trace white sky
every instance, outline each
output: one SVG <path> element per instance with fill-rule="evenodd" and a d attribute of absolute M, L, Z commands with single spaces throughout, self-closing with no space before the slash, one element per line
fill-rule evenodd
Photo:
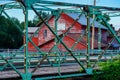
<path fill-rule="evenodd" d="M 97 4 L 96 2 L 97 6 L 102 6 L 115 7 L 119 7 L 120 9 L 120 0 L 96 0 L 97 2 Z M 15 17 L 19 19 L 21 21 L 25 20 L 24 19 L 23 11 L 21 10 L 8 10 L 7 12 L 11 17 Z M 48 0 L 51 1 L 59 1 L 64 2 L 62 1 L 72 3 L 83 4 L 87 4 L 92 5 L 93 4 L 93 0 Z M 119 28 L 120 28 L 120 17 L 112 17 L 110 22 L 108 22 L 114 25 L 116 30 Z M 35 15 L 35 14 L 33 11 L 29 11 L 29 20 L 33 19 Z M 1 4 L 2 4 L 6 1 L 8 0 L 1 0 L 0 3 Z"/>

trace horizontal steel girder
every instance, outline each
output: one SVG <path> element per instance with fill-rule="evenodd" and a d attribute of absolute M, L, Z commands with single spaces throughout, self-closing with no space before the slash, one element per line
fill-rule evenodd
<path fill-rule="evenodd" d="M 77 4 L 70 3 L 62 2 L 49 1 L 41 0 L 6 0 L 9 1 L 14 1 L 21 2 L 21 1 L 29 4 L 30 5 L 36 3 L 45 4 L 49 4 L 61 6 L 69 6 L 73 7 L 71 6 L 78 7 L 86 7 L 87 6 L 93 8 L 100 9 L 104 10 L 102 9 L 116 11 L 120 11 L 120 8 L 109 7 L 103 6 L 95 6 L 91 5 Z"/>

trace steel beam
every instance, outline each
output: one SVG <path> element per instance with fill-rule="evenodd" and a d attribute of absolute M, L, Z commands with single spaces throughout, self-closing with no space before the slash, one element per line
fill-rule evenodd
<path fill-rule="evenodd" d="M 104 23 L 109 30 L 118 42 L 120 45 L 120 38 L 117 37 L 119 36 L 117 36 L 115 31 L 113 29 L 106 21 L 104 18 L 104 17 L 101 16 L 102 19 Z"/>
<path fill-rule="evenodd" d="M 98 50 L 101 50 L 101 45 L 102 47 L 101 42 L 101 35 L 102 33 L 100 25 L 97 26 L 99 26 L 98 29 Z M 99 23 L 100 23 L 100 22 L 99 21 Z"/>
<path fill-rule="evenodd" d="M 8 64 L 13 68 L 13 70 L 17 72 L 17 74 L 20 74 L 18 75 L 22 77 L 22 73 L 16 69 L 16 67 L 10 62 L 6 59 L 0 54 L 0 57 Z"/>
<path fill-rule="evenodd" d="M 55 36 L 58 40 L 60 40 L 60 42 L 71 55 L 72 57 L 73 55 L 73 58 L 77 61 L 75 62 L 79 62 L 78 63 L 82 68 L 85 72 L 85 69 L 79 60 L 77 60 L 77 59 L 70 49 L 66 46 L 55 33 L 50 27 L 42 18 L 37 12 L 32 5 L 31 7 L 33 10 L 44 23 Z"/>
<path fill-rule="evenodd" d="M 69 6 L 80 7 L 78 8 L 88 6 L 92 8 L 101 9 L 109 10 L 114 11 L 120 11 L 120 8 L 109 7 L 103 6 L 95 6 L 91 5 L 77 4 L 72 3 L 60 2 L 51 1 L 37 0 L 29 0 L 28 2 L 29 6 L 36 3 L 44 4 L 48 4 L 62 6 Z M 19 2 L 23 1 L 24 2 L 23 0 L 8 0 L 11 1 L 15 1 Z M 4 5 L 6 4 L 1 4 Z"/>
<path fill-rule="evenodd" d="M 87 68 L 91 67 L 90 66 L 90 48 L 91 50 L 90 45 L 90 14 L 91 13 L 87 12 L 87 50 L 86 54 L 87 64 Z"/>
<path fill-rule="evenodd" d="M 108 43 L 104 50 L 102 51 L 98 57 L 98 63 L 102 57 L 107 51 L 107 50 L 111 45 L 114 41 L 115 39 L 115 38 L 114 36 Z M 92 67 L 94 68 L 97 62 L 97 60 L 93 65 Z M 120 32 L 120 28 L 117 32 L 117 36 Z"/>
<path fill-rule="evenodd" d="M 120 8 L 116 8 L 103 6 L 99 6 L 87 5 L 79 4 L 69 3 L 61 2 L 47 1 L 40 0 L 36 1 L 36 3 L 49 4 L 57 5 L 62 6 L 69 6 L 80 7 L 78 8 L 88 6 L 92 8 L 103 9 L 115 11 L 120 11 Z"/>
<path fill-rule="evenodd" d="M 0 16 L 1 16 L 4 9 L 5 5 L 2 6 L 1 4 L 0 9 Z"/>

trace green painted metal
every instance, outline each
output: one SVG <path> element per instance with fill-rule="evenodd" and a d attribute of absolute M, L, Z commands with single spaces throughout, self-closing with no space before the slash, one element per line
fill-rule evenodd
<path fill-rule="evenodd" d="M 78 4 L 70 3 L 60 2 L 48 1 L 44 1 L 42 0 L 37 3 L 50 4 L 62 6 L 70 6 L 83 7 L 88 6 L 92 8 L 101 9 L 111 10 L 116 11 L 120 11 L 120 8 L 107 7 L 103 6 L 98 6 L 88 5 Z"/>
<path fill-rule="evenodd" d="M 46 55 L 48 54 L 44 55 L 42 59 L 40 60 L 39 61 L 35 67 L 31 72 L 32 73 L 34 73 L 40 66 L 42 62 L 46 59 L 48 55 Z"/>
<path fill-rule="evenodd" d="M 79 18 L 76 18 L 76 19 L 72 24 L 63 35 L 61 38 L 62 41 L 63 39 L 67 34 L 69 31 L 70 30 L 72 29 L 75 24 L 79 19 L 81 16 L 83 12 L 77 17 Z M 64 56 L 60 62 L 62 62 L 60 63 L 64 62 L 65 59 L 66 61 L 66 55 L 70 54 L 68 53 L 64 53 L 65 56 Z M 75 49 L 73 48 L 75 47 L 71 48 L 71 50 Z M 59 43 L 59 40 L 56 42 Z M 62 52 L 61 54 L 63 54 Z M 62 11 L 63 13 L 63 10 Z"/>
<path fill-rule="evenodd" d="M 51 28 L 42 18 L 36 11 L 34 8 L 34 7 L 31 6 L 31 9 L 32 7 L 33 11 L 35 11 L 35 12 L 44 23 L 55 36 L 58 40 L 60 40 L 60 42 L 71 55 L 72 57 L 73 55 L 73 57 L 76 61 L 77 62 L 78 62 L 78 63 L 82 68 L 85 72 L 85 69 L 81 63 L 79 63 L 81 62 L 77 60 L 77 59 L 70 49 L 65 45 L 55 33 Z"/>
<path fill-rule="evenodd" d="M 4 64 L 4 65 L 0 67 L 0 71 L 3 71 L 8 65 L 8 63 Z"/>
<path fill-rule="evenodd" d="M 11 19 L 12 23 L 16 25 L 17 28 L 22 32 L 23 32 L 21 28 L 15 23 L 5 11 L 2 12 L 6 15 L 7 18 Z"/>
<path fill-rule="evenodd" d="M 92 8 L 101 9 L 109 10 L 114 11 L 120 11 L 120 8 L 108 7 L 104 6 L 100 6 L 86 5 L 81 4 L 69 3 L 64 2 L 50 1 L 40 0 L 36 0 L 32 1 L 34 0 L 29 0 L 28 2 L 29 8 L 30 6 L 31 5 L 36 3 L 45 4 L 50 4 L 54 6 L 56 5 L 61 6 L 70 6 L 83 7 L 88 6 Z M 18 0 L 18 2 L 21 2 L 23 0 Z M 13 0 L 11 1 L 15 1 L 17 0 Z M 6 2 L 6 4 L 7 4 L 7 3 Z M 4 5 L 5 5 L 5 4 L 4 3 Z"/>
<path fill-rule="evenodd" d="M 108 54 L 113 52 L 111 51 L 107 51 Z M 118 53 L 120 52 L 119 50 Z M 97 52 L 97 51 L 96 50 L 96 52 Z M 77 55 L 76 54 L 76 56 L 77 56 Z"/>
<path fill-rule="evenodd" d="M 60 15 L 59 11 L 55 11 L 57 12 L 53 12 L 55 13 L 53 14 L 55 18 L 54 17 L 55 27 L 55 32 L 58 37 L 58 20 L 60 16 Z M 60 52 L 57 53 L 56 51 L 58 58 L 58 74 L 61 76 L 60 70 L 61 72 L 60 65 Z M 55 47 L 56 45 L 55 49 L 57 50 L 57 47 L 59 43 L 57 38 L 55 38 Z"/>
<path fill-rule="evenodd" d="M 91 67 L 90 66 L 90 57 L 89 59 L 90 52 L 90 48 L 91 50 L 90 45 L 90 16 L 89 18 L 90 15 L 88 11 L 87 14 L 87 50 L 86 54 L 87 64 L 87 68 Z"/>
<path fill-rule="evenodd" d="M 56 9 L 49 8 L 49 6 L 48 6 L 36 4 L 34 4 L 36 10 L 49 11 L 54 11 L 58 9 Z M 16 9 L 20 9 L 24 8 L 23 5 L 19 4 L 20 5 L 16 4 L 7 4 L 5 7 L 6 10 L 10 10 L 12 8 Z M 64 9 L 61 11 L 66 12 L 68 12 L 66 13 L 71 12 L 80 13 L 81 11 L 80 10 L 76 10 L 71 8 L 71 10 Z M 30 10 L 31 10 L 31 8 L 27 8 Z M 43 8 L 38 8 L 38 7 L 42 7 Z M 2 4 L 1 6 L 3 6 Z M 53 4 L 52 6 L 54 6 Z"/>
<path fill-rule="evenodd" d="M 84 32 L 79 36 L 76 42 L 72 45 L 71 49 L 73 50 L 75 46 L 76 46 L 78 42 L 80 42 L 86 33 L 87 31 L 87 27 Z M 96 17 L 90 25 L 91 26 L 94 22 L 96 19 Z"/>
<path fill-rule="evenodd" d="M 98 33 L 98 50 L 101 50 L 101 37 L 102 39 L 101 35 L 102 31 L 101 33 L 101 28 L 99 24 Z"/>
<path fill-rule="evenodd" d="M 47 59 L 50 64 L 55 66 L 57 64 L 53 64 L 47 57 L 48 56 L 46 56 L 42 59 L 46 59 L 47 58 Z M 31 72 L 35 72 L 37 70 L 38 66 L 41 66 L 39 65 L 41 62 L 42 61 L 38 61 L 40 62 L 34 70 Z M 55 51 L 57 50 L 57 43 L 55 44 L 55 48 L 56 50 Z M 55 20 L 55 23 L 57 23 L 57 20 L 59 19 Z M 59 75 L 60 73 L 60 66 L 59 68 Z M 60 61 L 57 62 L 59 62 L 59 67 L 60 65 Z M 57 39 L 55 39 L 56 43 L 57 41 Z M 56 30 L 55 32 L 57 32 L 57 27 Z M 56 54 L 58 52 L 54 52 Z M 58 53 L 57 55 L 59 56 Z M 60 58 L 58 59 L 60 60 Z M 56 16 L 56 13 L 55 14 Z M 54 48 L 54 47 L 53 46 L 53 48 Z M 49 54 L 50 54 L 50 53 L 49 52 Z"/>
<path fill-rule="evenodd" d="M 22 49 L 23 47 L 26 46 L 26 48 L 27 50 L 25 50 L 27 54 L 25 55 L 26 56 L 25 59 L 26 60 L 26 57 L 28 57 L 28 49 L 27 49 L 28 48 L 27 45 L 28 45 L 28 39 L 29 39 L 30 42 L 33 44 L 33 45 L 39 52 L 43 54 L 46 54 L 40 51 L 40 49 L 34 43 L 30 38 L 28 38 L 28 35 L 27 35 L 28 34 L 28 27 L 24 29 L 27 29 L 27 30 L 24 30 L 24 31 L 27 31 L 27 33 L 25 35 L 27 37 L 26 41 L 27 41 L 27 44 L 24 44 L 24 46 L 23 47 L 21 47 Z M 16 24 L 13 22 L 20 31 L 23 32 L 22 29 Z M 5 11 L 2 12 L 10 19 L 9 15 Z M 25 64 L 26 65 L 26 63 L 28 64 L 28 59 Z M 26 71 L 28 66 L 28 65 L 26 66 Z M 25 21 L 28 20 L 27 18 Z M 27 23 L 27 25 L 29 24 Z M 23 8 L 24 9 L 24 8 Z M 28 10 L 27 11 L 28 11 Z M 26 13 L 25 13 L 26 14 Z M 28 15 L 28 14 L 27 14 Z M 27 35 L 27 36 L 26 35 Z"/>
<path fill-rule="evenodd" d="M 0 6 L 0 16 L 1 16 L 4 9 L 4 6 Z"/>
<path fill-rule="evenodd" d="M 114 41 L 115 39 L 115 37 L 114 37 L 109 41 L 109 45 L 108 43 L 106 47 L 104 50 L 100 51 L 100 55 L 98 57 L 98 61 L 100 61 L 100 60 L 105 53 L 110 53 L 112 52 L 108 50 L 108 49 Z M 92 67 L 96 67 L 95 66 L 97 63 L 97 61 L 96 61 Z M 120 30 L 118 30 L 117 35 L 120 33 Z M 118 51 L 117 51 L 118 53 L 120 52 Z M 113 51 L 112 53 L 114 53 Z"/>
<path fill-rule="evenodd" d="M 105 25 L 107 26 L 109 30 L 116 39 L 120 45 L 120 40 L 116 34 L 116 33 L 111 26 L 107 23 L 105 19 L 101 16 L 103 21 L 104 21 Z"/>
<path fill-rule="evenodd" d="M 38 29 L 34 32 L 36 33 L 33 33 L 33 34 L 30 38 L 37 34 L 38 34 L 39 30 L 40 31 L 44 24 L 45 23 L 41 22 L 41 25 L 37 25 Z M 47 18 L 48 19 L 44 21 L 48 22 L 48 20 L 54 15 L 48 15 L 50 16 L 46 16 L 45 19 Z"/>
<path fill-rule="evenodd" d="M 0 57 L 13 68 L 13 70 L 17 72 L 20 76 L 22 75 L 20 71 L 17 70 L 15 66 L 6 59 L 0 54 Z"/>
<path fill-rule="evenodd" d="M 29 40 L 36 49 L 38 51 L 39 51 L 40 54 L 46 54 L 40 50 L 40 49 L 31 39 L 34 35 L 38 34 L 38 31 L 40 31 L 43 25 L 43 21 L 42 23 L 41 21 L 42 24 L 39 26 L 38 25 L 36 26 L 40 28 L 37 29 L 33 35 L 29 37 Z M 48 21 L 51 17 L 52 16 L 48 16 L 44 19 L 48 18 L 47 19 L 46 21 Z M 24 45 L 23 44 L 20 48 L 20 50 L 23 49 Z"/>
<path fill-rule="evenodd" d="M 90 75 L 94 74 L 93 73 L 93 68 L 89 67 L 86 69 L 86 73 Z"/>
<path fill-rule="evenodd" d="M 31 39 L 32 38 L 28 38 L 29 42 L 33 43 L 32 44 L 39 53 L 39 54 L 43 54 L 43 55 L 47 53 L 41 51 L 39 47 L 37 46 L 36 45 Z"/>
<path fill-rule="evenodd" d="M 31 80 L 31 72 L 30 74 L 28 70 L 29 66 L 28 63 L 29 65 L 28 60 L 28 1 L 26 0 L 25 3 L 26 7 L 25 5 L 25 13 L 24 11 L 25 18 L 24 31 L 24 74 L 22 74 L 22 79 L 25 80 Z"/>
<path fill-rule="evenodd" d="M 41 78 L 37 78 L 34 80 L 42 80 L 55 79 L 65 78 L 78 77 L 83 76 L 87 76 L 89 74 L 84 73 L 78 74 L 77 73 L 75 74 L 64 75 L 58 76 L 50 76 Z"/>
<path fill-rule="evenodd" d="M 61 37 L 61 41 L 68 33 L 74 26 L 78 20 L 79 20 L 83 13 L 83 11 L 78 17 L 77 19 L 76 17 L 76 19 L 72 24 L 67 30 L 64 34 L 62 38 Z"/>
<path fill-rule="evenodd" d="M 90 41 L 90 26 L 91 26 L 90 22 L 90 18 L 89 18 L 91 14 L 95 14 L 96 15 L 102 13 L 103 9 L 104 10 L 120 11 L 120 8 L 106 7 L 97 6 L 87 5 L 77 4 L 61 2 L 57 2 L 40 0 L 13 0 L 11 0 L 16 2 L 13 2 L 0 5 L 0 15 L 3 13 L 10 19 L 9 15 L 4 11 L 7 9 L 22 9 L 24 12 L 25 17 L 25 21 L 24 32 L 20 29 L 18 25 L 13 22 L 16 26 L 24 35 L 24 42 L 25 40 L 24 46 L 22 47 L 13 54 L 0 54 L 1 59 L 0 62 L 4 62 L 6 63 L 2 66 L 0 66 L 0 69 L 1 71 L 7 68 L 8 66 L 8 65 L 16 71 L 19 76 L 21 76 L 23 80 L 31 80 L 32 76 L 37 69 L 41 66 L 42 62 L 46 59 L 48 62 L 49 63 L 58 67 L 58 75 L 56 76 L 52 76 L 36 78 L 36 80 L 48 79 L 59 78 L 75 77 L 88 75 L 92 75 L 93 73 L 92 74 L 93 69 L 90 64 L 90 57 L 94 57 L 89 54 L 91 54 Z M 39 47 L 31 40 L 31 36 L 29 39 L 28 34 L 28 10 L 33 10 L 39 17 L 42 21 L 42 25 L 46 25 L 49 30 L 54 34 L 55 38 L 55 43 L 56 43 L 49 53 L 43 52 L 39 49 Z M 80 36 L 76 42 L 72 47 L 70 50 L 63 41 L 64 36 L 67 35 L 68 32 L 74 25 L 79 19 L 82 14 L 87 14 L 87 31 L 86 29 L 87 35 L 87 52 L 86 50 L 73 52 L 75 45 L 81 40 L 84 35 L 85 34 L 80 35 Z M 57 32 L 58 24 L 58 20 L 62 12 L 69 13 L 67 12 L 81 13 L 78 18 L 74 21 L 70 27 L 62 37 L 62 38 L 59 37 Z M 108 56 L 108 53 L 111 53 L 111 58 L 113 58 L 113 53 L 120 53 L 120 51 L 113 51 L 107 50 L 108 48 L 114 40 L 115 38 L 120 44 L 120 40 L 115 32 L 108 23 L 107 24 L 103 16 L 99 15 L 101 16 L 98 16 L 105 24 L 108 28 L 108 30 L 112 33 L 114 37 L 110 42 L 105 50 L 101 50 L 100 41 L 101 43 L 101 30 L 102 29 L 98 28 L 99 33 L 98 42 L 99 46 L 99 50 L 93 50 L 94 54 L 100 54 L 100 56 L 98 56 L 98 62 L 102 56 Z M 81 67 L 86 73 L 74 74 L 65 75 L 61 75 L 61 69 L 60 71 L 61 65 L 61 63 L 68 58 L 74 58 L 74 59 Z M 45 20 L 38 14 L 37 10 L 41 10 L 51 12 L 55 17 L 55 31 L 51 28 L 47 22 L 51 17 L 47 20 Z M 61 56 L 62 52 L 58 49 L 58 44 L 60 43 L 64 46 L 67 51 L 67 52 L 63 53 L 68 56 L 62 57 Z M 35 52 L 29 52 L 28 49 L 28 41 L 30 41 L 34 47 L 35 47 L 38 52 L 34 53 Z M 77 7 L 78 9 L 56 9 L 51 8 L 52 6 L 56 6 L 60 7 L 62 6 Z M 87 68 L 85 67 L 84 66 L 80 60 L 81 60 L 81 57 L 85 57 L 87 61 Z M 24 66 L 14 66 L 13 64 L 15 61 L 18 62 L 22 61 L 23 63 L 24 61 Z M 30 64 L 30 60 L 38 60 L 37 64 L 34 65 Z M 54 52 L 55 56 L 49 56 L 49 55 L 52 51 L 53 48 L 54 50 L 55 48 L 56 52 Z M 83 8 L 85 7 L 88 6 L 88 11 L 84 12 L 84 10 L 79 8 Z M 52 63 L 50 59 L 50 58 L 55 59 L 57 64 Z M 24 47 L 24 55 L 17 51 L 22 50 L 23 47 Z M 18 68 L 22 68 L 24 67 L 24 71 L 23 73 L 18 70 Z M 93 11 L 94 7 L 95 9 L 99 9 L 101 12 L 98 11 L 94 12 Z M 32 68 L 30 67 L 34 67 L 32 71 L 30 72 L 29 73 L 29 68 Z M 43 27 L 41 27 L 35 32 L 37 32 Z M 12 58 L 13 59 L 8 59 L 8 57 Z M 38 57 L 41 56 L 42 54 L 42 57 Z M 95 21 L 97 19 L 96 17 Z M 93 24 L 94 20 L 92 23 Z M 115 16 L 117 16 L 116 14 Z M 86 52 L 86 56 L 85 54 Z"/>

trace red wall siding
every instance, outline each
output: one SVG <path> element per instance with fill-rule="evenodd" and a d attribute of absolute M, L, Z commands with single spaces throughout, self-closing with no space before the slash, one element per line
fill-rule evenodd
<path fill-rule="evenodd" d="M 38 34 L 38 39 L 36 40 L 33 39 L 34 42 L 36 42 L 36 44 L 40 46 L 40 47 L 43 51 L 47 51 L 47 52 L 52 48 L 55 43 L 54 42 L 54 36 L 50 30 L 44 25 L 43 25 Z M 74 23 L 74 19 L 73 19 L 67 15 L 63 13 L 62 15 L 61 13 L 61 16 L 58 20 L 58 25 L 59 25 L 63 24 L 61 25 L 65 26 L 65 30 L 60 30 L 58 31 L 58 35 L 62 34 Z M 85 30 L 85 26 L 83 26 L 77 22 L 76 22 L 72 29 L 69 31 L 68 35 L 71 34 L 76 34 L 76 36 L 79 36 L 82 31 Z M 75 42 L 75 41 L 74 37 L 71 37 L 65 36 L 63 40 L 63 41 L 66 45 L 67 46 L 69 47 L 67 48 L 71 48 L 72 46 Z M 87 48 L 86 44 L 80 43 L 78 43 L 75 47 L 76 50 L 80 50 L 85 49 Z M 54 17 L 52 17 L 48 22 L 48 23 L 53 30 L 55 31 L 54 24 L 55 24 L 54 21 Z M 102 30 L 102 38 L 106 40 L 107 38 L 106 31 L 104 30 Z M 59 48 L 64 51 L 65 51 L 65 48 L 60 44 L 59 43 L 58 48 Z M 95 34 L 99 33 L 98 32 L 98 31 L 99 30 L 95 29 Z M 34 47 L 30 44 L 29 42 L 29 47 Z M 47 31 L 46 34 L 47 33 L 45 37 L 45 30 Z"/>
<path fill-rule="evenodd" d="M 38 40 L 39 40 L 38 45 L 40 45 L 46 42 L 47 41 L 48 41 L 53 38 L 54 38 L 54 36 L 48 28 L 44 25 L 39 32 L 38 37 L 39 37 Z M 71 26 L 74 21 L 74 20 L 65 14 L 62 14 L 58 21 L 58 26 L 60 23 L 64 23 L 66 28 L 66 30 Z M 81 28 L 82 26 L 78 23 L 76 21 L 76 23 L 73 28 L 68 32 L 70 33 L 81 33 Z M 53 29 L 54 31 L 54 17 L 52 17 L 48 22 L 49 24 Z M 47 36 L 45 39 L 44 36 L 44 30 L 47 30 Z M 58 34 L 61 34 L 66 31 L 64 30 L 60 31 L 62 30 L 58 31 Z"/>
<path fill-rule="evenodd" d="M 76 41 L 73 39 L 67 36 L 63 39 L 63 41 L 68 47 L 69 48 L 73 47 L 72 46 Z M 76 50 L 80 50 L 88 48 L 87 47 L 87 46 L 81 43 L 78 43 L 75 47 Z"/>
<path fill-rule="evenodd" d="M 63 41 L 68 48 L 71 48 L 72 46 L 75 42 L 75 40 L 67 36 L 66 35 L 63 39 Z M 46 51 L 47 52 L 53 47 L 55 43 L 54 44 L 54 40 L 51 41 L 41 46 L 40 47 L 42 51 Z M 74 47 L 76 48 L 72 50 L 82 50 L 87 48 L 87 46 L 81 43 L 79 43 Z M 58 47 L 61 51 L 66 51 L 66 50 L 62 44 L 59 44 Z"/>
<path fill-rule="evenodd" d="M 38 37 L 32 37 L 32 41 L 37 45 L 38 45 Z M 34 48 L 34 47 L 29 41 L 28 44 L 29 48 Z"/>
<path fill-rule="evenodd" d="M 31 51 L 36 51 L 35 47 L 29 42 L 28 43 L 28 50 Z M 38 37 L 32 37 L 32 41 L 38 46 Z"/>
<path fill-rule="evenodd" d="M 62 14 L 62 16 L 65 21 L 66 25 L 66 29 L 68 29 L 70 27 L 72 27 L 70 26 L 74 23 L 74 19 L 73 19 L 67 15 L 66 14 Z M 78 22 L 76 22 L 69 32 L 70 33 L 81 33 L 82 28 L 82 24 L 81 26 Z"/>
<path fill-rule="evenodd" d="M 41 50 L 46 52 L 50 52 L 49 51 L 54 45 L 54 41 L 51 41 L 41 46 L 40 47 Z"/>

